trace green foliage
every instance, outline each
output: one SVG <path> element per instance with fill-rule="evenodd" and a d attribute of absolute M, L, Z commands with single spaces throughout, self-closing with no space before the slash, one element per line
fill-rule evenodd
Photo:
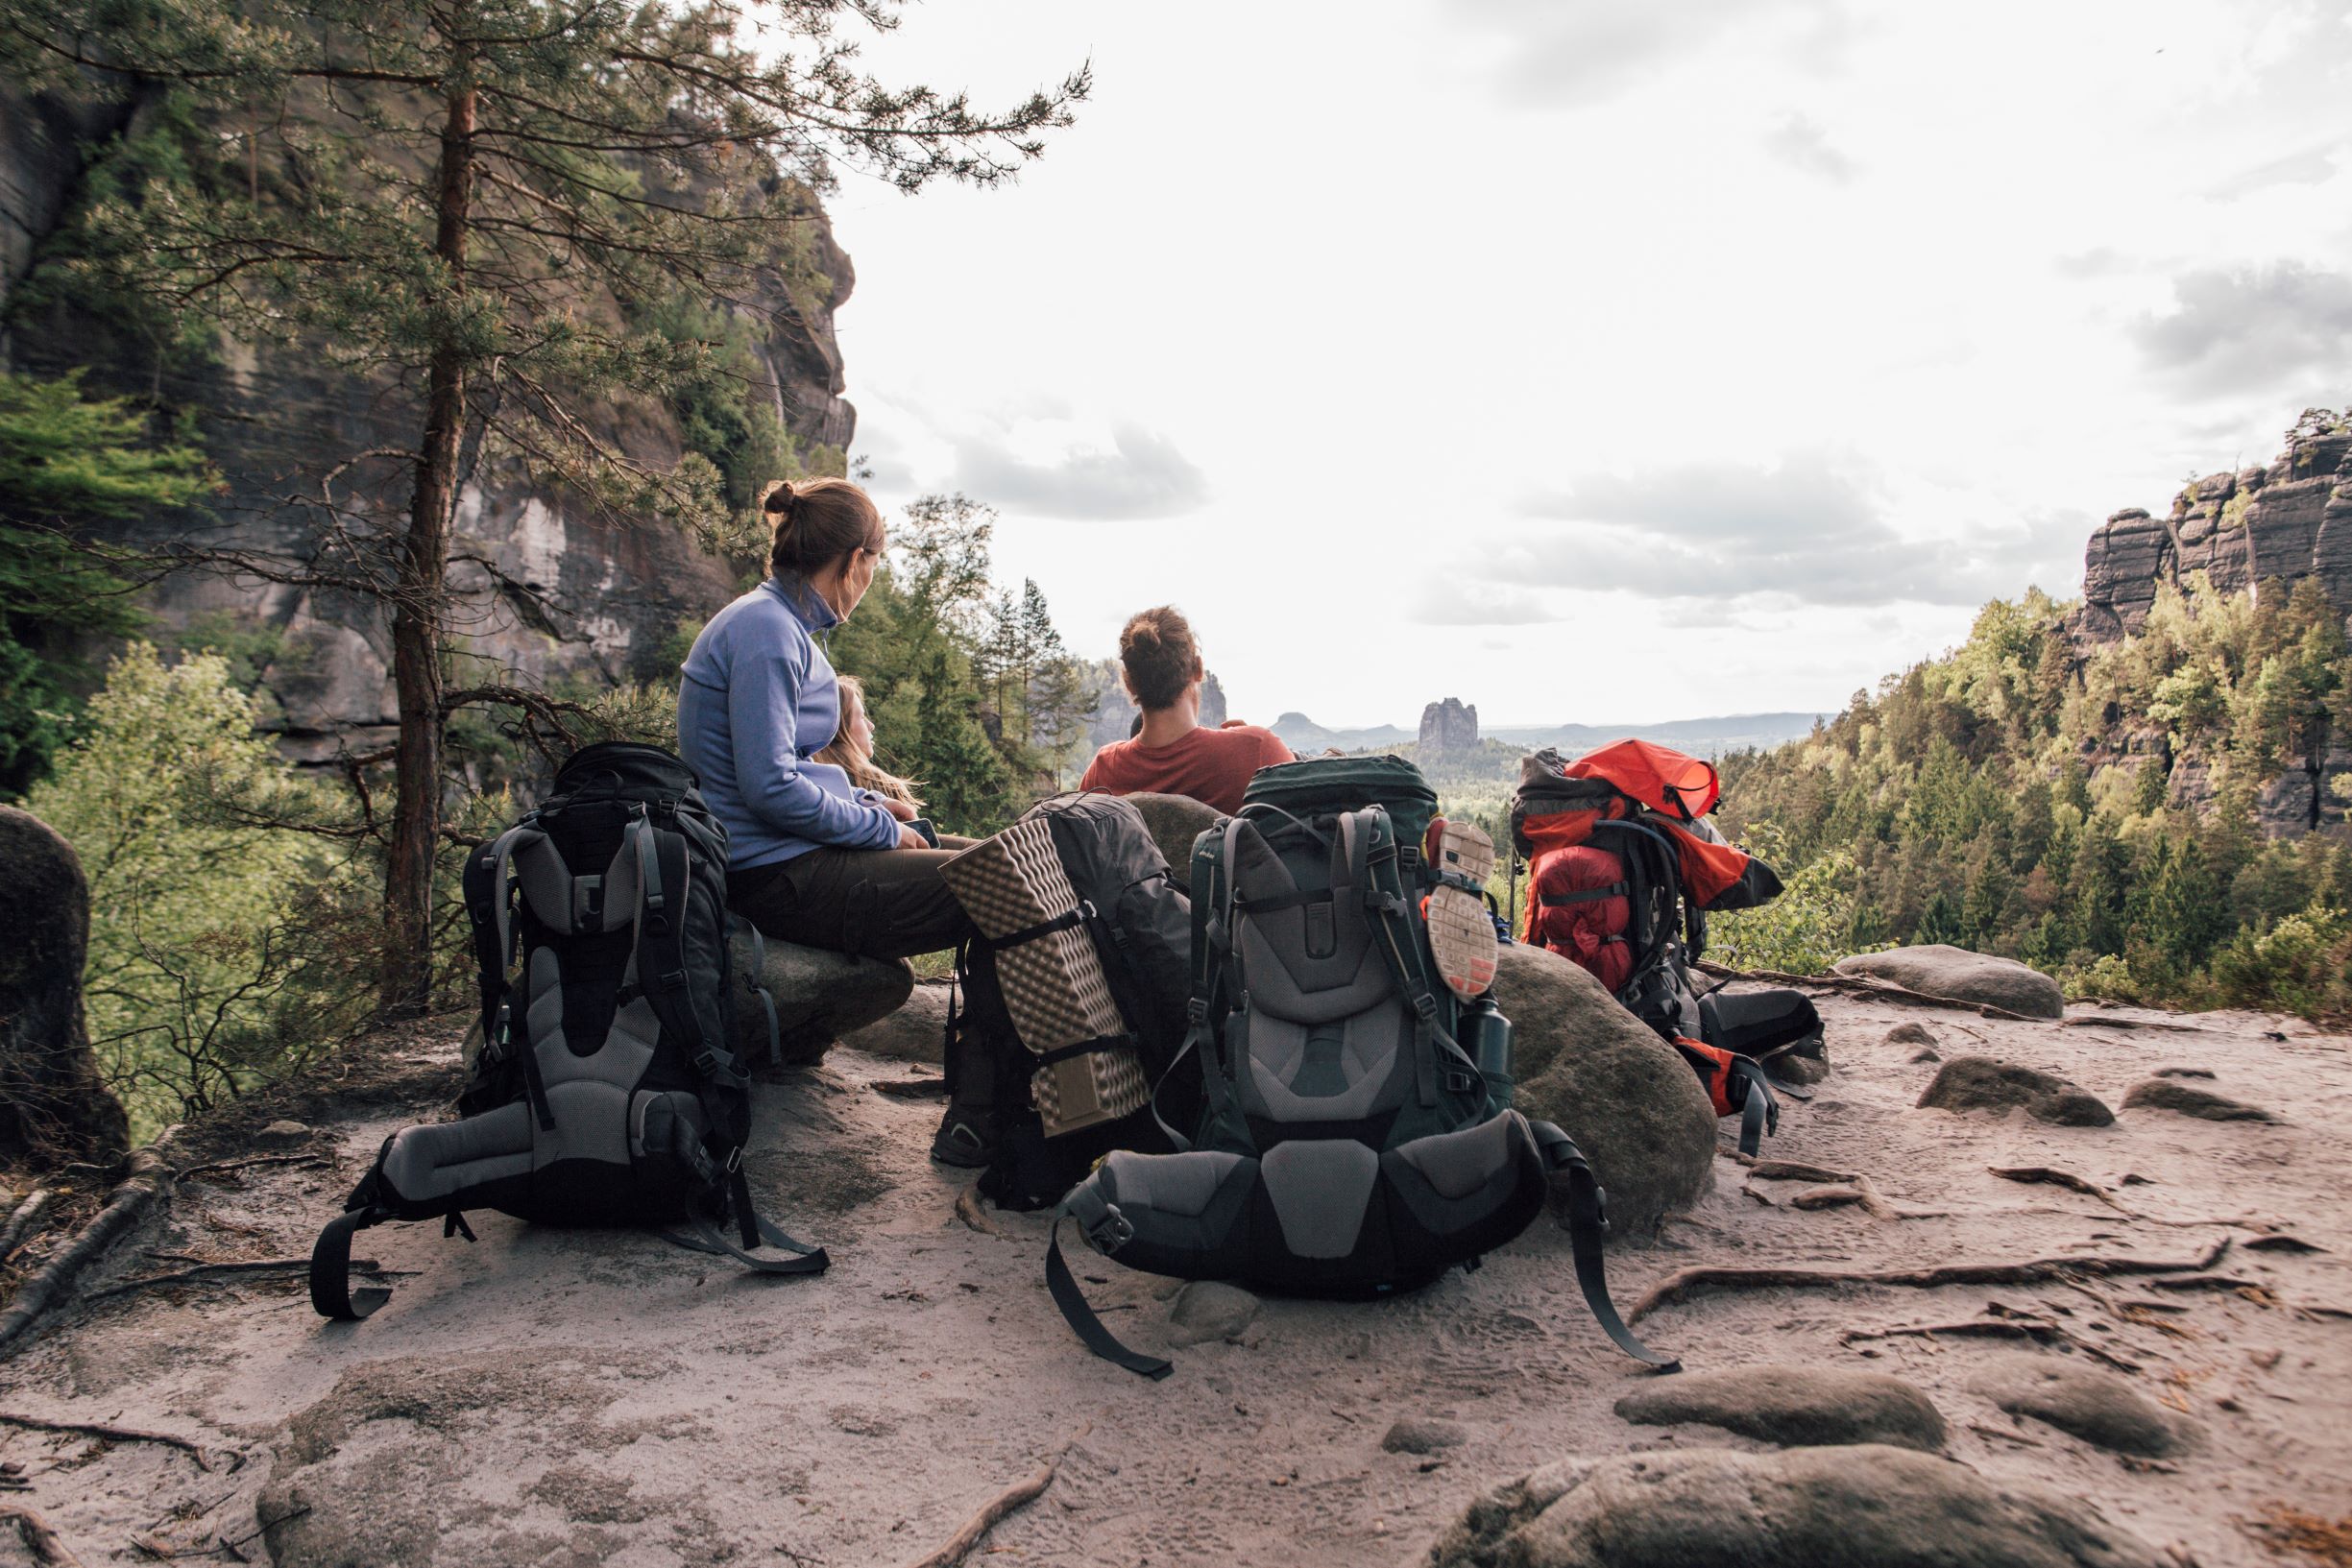
<path fill-rule="evenodd" d="M 253 726 L 253 701 L 233 685 L 221 656 L 198 653 L 167 666 L 149 644 L 134 643 L 110 665 L 104 688 L 89 700 L 86 723 L 27 805 L 75 846 L 90 886 L 91 932 L 85 985 L 91 1033 L 104 1071 L 131 1111 L 134 1137 L 143 1140 L 166 1122 L 245 1094 L 339 1041 L 365 1014 L 373 993 L 371 892 L 363 873 L 336 840 L 275 825 L 318 814 L 315 787 L 298 780 Z"/>
<path fill-rule="evenodd" d="M 1802 742 L 1725 760 L 1724 831 L 1737 838 L 1775 837 L 1770 858 L 1794 885 L 1824 862 L 1851 877 L 1855 934 L 1909 943 L 1943 941 L 2019 957 L 2059 976 L 2073 994 L 2189 1004 L 2241 999 L 2306 1010 L 2342 1005 L 2326 984 L 2294 977 L 2339 927 L 2352 855 L 2324 833 L 2266 837 L 2252 819 L 2256 795 L 2290 760 L 2296 767 L 2352 728 L 2352 663 L 2340 621 L 2315 582 L 2222 596 L 2198 577 L 2178 591 L 2165 584 L 2141 632 L 2076 660 L 2064 637 L 2065 609 L 2039 595 L 1988 606 L 1960 648 L 1890 678 Z M 2263 991 L 2257 966 L 2266 953 L 2285 964 L 2276 993 Z M 2330 806 L 2316 826 L 2342 828 L 2340 809 Z"/>
<path fill-rule="evenodd" d="M 1885 943 L 1856 938 L 1859 910 L 1855 897 L 1855 868 L 1851 856 L 1834 852 L 1816 858 L 1786 880 L 1782 897 L 1758 908 L 1709 917 L 1709 958 L 1743 969 L 1771 969 L 1802 974 L 1824 973 L 1840 957 L 1883 947 Z"/>
<path fill-rule="evenodd" d="M 1031 581 L 1018 596 L 992 588 L 989 550 L 995 514 L 965 496 L 920 497 L 891 530 L 889 554 L 856 615 L 832 634 L 830 653 L 837 668 L 863 680 L 877 735 L 876 755 L 883 767 L 915 780 L 930 817 L 948 832 L 984 834 L 1001 828 L 1039 794 L 1053 789 L 1061 762 L 1083 736 L 1084 712 L 1091 707 L 1080 665 L 1067 656 L 1042 592 Z"/>
<path fill-rule="evenodd" d="M 18 793 L 42 773 L 70 732 L 76 687 L 86 673 L 72 649 L 81 640 L 124 635 L 139 624 L 129 599 L 133 585 L 118 575 L 106 554 L 81 543 L 77 531 L 95 521 L 133 519 L 155 508 L 185 506 L 205 494 L 212 480 L 201 453 L 189 446 L 154 443 L 146 417 L 124 399 L 84 398 L 78 374 L 49 381 L 0 372 L 0 797 Z"/>

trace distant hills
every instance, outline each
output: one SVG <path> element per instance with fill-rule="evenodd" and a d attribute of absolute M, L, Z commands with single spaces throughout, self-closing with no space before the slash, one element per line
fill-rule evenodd
<path fill-rule="evenodd" d="M 1482 737 L 1528 750 L 1550 746 L 1566 753 L 1582 753 L 1617 738 L 1634 737 L 1656 741 L 1704 757 L 1750 748 L 1769 748 L 1807 736 L 1823 713 L 1786 712 L 1708 717 L 1664 722 L 1594 725 L 1573 724 L 1530 727 L 1503 726 L 1481 731 Z M 1358 751 L 1411 746 L 1419 738 L 1418 730 L 1392 725 L 1338 730 L 1317 724 L 1300 712 L 1285 712 L 1270 726 L 1295 752 L 1305 755 L 1328 749 Z"/>

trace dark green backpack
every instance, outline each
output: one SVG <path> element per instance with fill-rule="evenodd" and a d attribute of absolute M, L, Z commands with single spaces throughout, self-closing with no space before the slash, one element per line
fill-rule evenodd
<path fill-rule="evenodd" d="M 1579 1282 L 1611 1337 L 1644 1362 L 1671 1364 L 1634 1339 L 1610 1304 L 1601 1266 L 1602 1194 L 1586 1160 L 1560 1129 L 1511 1110 L 1510 1025 L 1488 997 L 1465 1003 L 1437 979 L 1420 905 L 1435 880 L 1419 852 L 1437 802 L 1416 767 L 1396 758 L 1315 760 L 1260 770 L 1240 811 L 1200 835 L 1192 856 L 1192 990 L 1184 1052 L 1199 1055 L 1206 1105 L 1197 1129 L 1175 1155 L 1113 1152 L 1062 1205 L 1103 1255 L 1149 1271 L 1187 1278 L 1233 1279 L 1295 1293 L 1369 1296 L 1418 1287 L 1515 1239 L 1542 1209 L 1552 1173 L 1566 1172 Z M 1122 1347 L 1088 1308 L 1058 1249 L 1058 1218 L 1048 1260 L 1048 1288 L 1088 1348 L 1140 1374 L 1164 1377 L 1170 1365 Z"/>

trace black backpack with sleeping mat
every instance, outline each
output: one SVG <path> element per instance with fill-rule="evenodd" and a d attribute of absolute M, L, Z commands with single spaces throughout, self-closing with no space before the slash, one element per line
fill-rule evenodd
<path fill-rule="evenodd" d="M 463 882 L 479 978 L 481 1043 L 454 1122 L 407 1127 L 392 1136 L 314 1248 L 309 1281 L 314 1307 L 327 1318 L 361 1318 L 383 1304 L 387 1291 L 349 1290 L 351 1236 L 386 1220 L 445 1219 L 445 1234 L 472 1236 L 464 1211 L 487 1208 L 542 1224 L 665 1227 L 665 1239 L 694 1250 L 731 1256 L 762 1273 L 820 1273 L 829 1259 L 758 1218 L 740 1163 L 750 1125 L 749 1071 L 729 1047 L 738 1004 L 764 1005 L 771 1051 L 777 1035 L 773 1010 L 754 970 L 748 989 L 734 973 L 729 948 L 740 922 L 725 906 L 726 838 L 685 762 L 656 746 L 606 742 L 582 749 L 558 771 L 549 799 L 468 857 Z M 763 1242 L 791 1256 L 755 1256 Z"/>

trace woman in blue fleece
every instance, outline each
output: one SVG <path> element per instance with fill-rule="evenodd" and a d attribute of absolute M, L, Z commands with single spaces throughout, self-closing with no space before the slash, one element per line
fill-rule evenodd
<path fill-rule="evenodd" d="M 822 478 L 777 486 L 762 503 L 774 528 L 768 579 L 712 616 L 683 665 L 678 712 L 681 747 L 729 836 L 729 903 L 764 932 L 785 941 L 875 957 L 897 957 L 952 948 L 974 929 L 937 873 L 952 852 L 934 848 L 909 822 L 914 807 L 854 785 L 841 768 L 812 759 L 835 738 L 841 720 L 837 677 L 817 638 L 852 613 L 870 585 L 885 543 L 882 515 L 862 490 L 843 479 Z"/>

